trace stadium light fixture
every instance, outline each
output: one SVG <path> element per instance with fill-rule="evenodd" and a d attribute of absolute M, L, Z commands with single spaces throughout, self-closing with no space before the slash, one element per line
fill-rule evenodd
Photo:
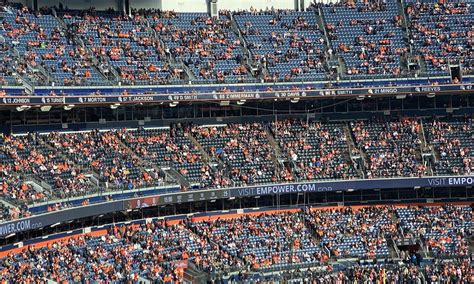
<path fill-rule="evenodd" d="M 40 109 L 42 112 L 49 112 L 51 110 L 52 106 L 41 106 Z"/>
<path fill-rule="evenodd" d="M 434 98 L 436 94 L 434 93 L 430 93 L 426 96 L 429 98 Z"/>
<path fill-rule="evenodd" d="M 69 105 L 65 105 L 64 108 L 64 110 L 68 111 L 74 108 L 76 106 L 72 104 Z"/>
<path fill-rule="evenodd" d="M 32 106 L 23 105 L 22 106 L 16 107 L 16 110 L 19 112 L 25 111 L 30 109 L 31 107 Z"/>
<path fill-rule="evenodd" d="M 238 106 L 239 105 L 244 105 L 246 101 L 247 100 L 240 100 L 236 102 Z"/>
<path fill-rule="evenodd" d="M 116 109 L 121 105 L 118 103 L 114 103 L 116 104 L 110 105 L 111 110 L 112 109 Z"/>
<path fill-rule="evenodd" d="M 396 99 L 405 99 L 406 98 L 406 94 L 402 94 L 400 95 L 396 95 Z"/>
<path fill-rule="evenodd" d="M 178 102 L 170 102 L 169 106 L 171 107 L 175 107 L 180 103 Z"/>
<path fill-rule="evenodd" d="M 360 101 L 364 100 L 365 98 L 365 96 L 363 95 L 359 95 L 356 99 Z"/>
<path fill-rule="evenodd" d="M 292 104 L 293 103 L 298 103 L 299 102 L 299 98 L 294 98 L 290 100 Z"/>
<path fill-rule="evenodd" d="M 53 228 L 61 224 L 62 223 L 58 222 L 53 224 L 49 227 Z"/>

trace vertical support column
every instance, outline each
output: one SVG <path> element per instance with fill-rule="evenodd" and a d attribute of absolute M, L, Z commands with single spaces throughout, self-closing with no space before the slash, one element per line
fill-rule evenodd
<path fill-rule="evenodd" d="M 299 4 L 300 8 L 300 11 L 305 11 L 306 10 L 305 1 L 306 0 L 300 0 L 300 6 Z"/>
<path fill-rule="evenodd" d="M 23 1 L 21 2 L 25 4 L 24 5 L 31 9 L 36 11 L 37 9 L 38 11 L 38 0 L 25 0 L 27 1 Z"/>
<path fill-rule="evenodd" d="M 207 0 L 207 7 L 208 13 L 210 17 L 219 17 L 218 12 L 217 1 L 219 0 Z"/>
<path fill-rule="evenodd" d="M 295 11 L 305 11 L 306 7 L 305 6 L 305 0 L 294 0 L 294 7 Z"/>
<path fill-rule="evenodd" d="M 118 0 L 117 2 L 119 9 L 123 14 L 127 15 L 131 15 L 131 11 L 130 2 L 129 0 Z"/>

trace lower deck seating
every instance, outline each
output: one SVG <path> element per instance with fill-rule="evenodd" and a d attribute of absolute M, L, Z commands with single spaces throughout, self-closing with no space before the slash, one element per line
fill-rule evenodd
<path fill-rule="evenodd" d="M 402 208 L 396 210 L 397 217 L 400 221 L 400 228 L 403 236 L 409 236 L 420 237 L 428 248 L 436 255 L 448 255 L 467 256 L 469 253 L 469 238 L 472 234 L 473 218 L 473 211 L 471 207 L 467 206 L 448 206 L 413 208 Z"/>
<path fill-rule="evenodd" d="M 470 206 L 443 205 L 426 207 L 382 206 L 323 208 L 308 208 L 291 212 L 285 211 L 257 214 L 253 213 L 236 216 L 225 215 L 207 220 L 190 218 L 182 220 L 148 220 L 140 224 L 133 224 L 112 226 L 106 233 L 96 232 L 99 236 L 82 236 L 61 240 L 40 248 L 26 247 L 22 251 L 9 254 L 0 259 L 0 280 L 21 283 L 30 281 L 37 282 L 44 278 L 57 282 L 68 281 L 72 282 L 97 281 L 136 282 L 140 278 L 164 283 L 182 282 L 185 272 L 183 267 L 192 266 L 208 274 L 211 278 L 236 277 L 242 281 L 250 275 L 261 276 L 276 272 L 307 271 L 318 272 L 317 277 L 333 279 L 358 279 L 364 275 L 378 275 L 378 269 L 387 269 L 385 277 L 392 280 L 390 266 L 401 265 L 405 272 L 398 275 L 398 279 L 431 279 L 435 281 L 455 277 L 462 283 L 469 283 L 470 272 L 468 238 L 472 237 L 473 214 Z M 405 263 L 381 261 L 396 256 L 396 251 L 389 248 L 389 239 L 404 237 L 411 233 L 422 239 L 430 249 L 437 261 L 432 263 L 428 260 L 420 263 L 410 261 Z M 354 259 L 378 259 L 373 264 L 355 263 Z M 442 261 L 441 255 L 455 257 L 450 263 Z M 456 269 L 438 273 L 436 269 L 451 269 L 457 264 Z"/>
<path fill-rule="evenodd" d="M 257 217 L 244 216 L 240 218 L 223 220 L 198 222 L 191 225 L 193 229 L 205 237 L 218 244 L 221 248 L 232 256 L 244 260 L 244 263 L 256 271 L 270 269 L 275 266 L 290 268 L 293 265 L 303 265 L 307 263 L 313 264 L 327 262 L 327 256 L 321 248 L 315 238 L 313 238 L 304 223 L 304 218 L 299 215 L 276 214 L 274 215 L 264 215 Z"/>

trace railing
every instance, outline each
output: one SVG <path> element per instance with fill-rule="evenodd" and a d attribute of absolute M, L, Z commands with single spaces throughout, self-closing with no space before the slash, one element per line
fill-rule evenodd
<path fill-rule="evenodd" d="M 253 83 L 225 84 L 209 84 L 205 85 L 199 84 L 194 84 L 188 87 L 184 87 L 181 85 L 140 85 L 120 86 L 116 85 L 106 86 L 57 86 L 53 87 L 49 86 L 37 86 L 37 90 L 48 89 L 62 89 L 64 90 L 75 89 L 79 90 L 84 89 L 89 89 L 96 90 L 99 88 L 121 89 L 126 88 L 130 90 L 142 89 L 144 91 L 150 91 L 150 89 L 171 90 L 178 88 L 183 92 L 190 91 L 188 92 L 196 91 L 203 88 L 210 89 L 214 89 L 226 87 L 230 88 L 233 87 L 241 89 L 246 89 L 246 87 L 253 87 L 248 90 L 252 90 L 270 87 L 275 88 L 281 87 L 282 88 L 298 87 L 300 85 L 305 87 L 310 86 L 324 86 L 331 83 L 333 84 L 337 82 L 326 80 L 319 81 L 301 81 L 281 82 L 261 83 L 257 84 Z M 445 82 L 450 84 L 450 77 L 446 76 L 442 76 L 440 77 L 421 77 L 415 78 L 411 77 L 401 78 L 382 78 L 362 79 L 351 77 L 347 79 L 338 81 L 339 88 L 361 88 L 365 86 L 376 87 L 389 87 L 412 86 L 417 86 L 430 85 L 434 82 Z M 469 76 L 465 76 L 464 79 L 472 77 Z"/>
<path fill-rule="evenodd" d="M 29 80 L 22 79 L 22 83 L 25 90 L 26 94 L 30 95 L 34 94 L 34 88 L 33 84 L 28 81 Z"/>

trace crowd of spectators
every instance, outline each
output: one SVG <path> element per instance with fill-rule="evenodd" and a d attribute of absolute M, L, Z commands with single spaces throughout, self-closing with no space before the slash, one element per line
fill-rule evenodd
<path fill-rule="evenodd" d="M 406 235 L 407 223 L 423 238 L 430 242 L 431 224 L 435 224 L 433 230 L 450 230 L 455 228 L 472 226 L 472 207 L 447 205 L 442 207 L 378 207 L 326 209 L 322 208 L 308 208 L 304 211 L 246 215 L 205 220 L 192 218 L 179 221 L 151 220 L 141 224 L 117 225 L 110 228 L 107 233 L 94 236 L 78 236 L 62 240 L 37 248 L 30 246 L 19 252 L 9 254 L 0 260 L 0 281 L 33 282 L 48 279 L 58 282 L 111 281 L 137 281 L 142 279 L 171 283 L 182 282 L 186 267 L 191 265 L 214 277 L 222 277 L 229 273 L 241 280 L 247 279 L 246 273 L 271 271 L 278 272 L 288 271 L 284 276 L 305 278 L 309 275 L 321 281 L 358 282 L 390 282 L 423 281 L 462 283 L 470 283 L 473 279 L 470 256 L 459 251 L 451 251 L 452 260 L 444 258 L 439 254 L 435 254 L 435 260 L 398 261 L 397 257 L 377 253 L 381 247 L 387 247 L 386 238 Z M 361 240 L 350 243 L 349 250 L 363 249 L 357 256 L 337 248 L 356 235 Z M 370 264 L 366 261 L 352 263 L 351 257 L 362 259 L 380 259 L 376 264 Z M 414 219 L 408 221 L 406 212 L 413 214 Z M 465 229 L 465 238 L 473 233 Z M 339 263 L 334 260 L 348 260 Z"/>
<path fill-rule="evenodd" d="M 164 222 L 154 222 L 149 224 L 114 227 L 104 236 L 94 237 L 82 236 L 64 241 L 60 241 L 39 249 L 29 247 L 21 253 L 9 256 L 3 259 L 1 264 L 0 279 L 17 283 L 38 282 L 48 279 L 58 282 L 73 282 L 78 283 L 88 281 L 125 281 L 136 282 L 141 278 L 164 283 L 178 283 L 183 281 L 183 263 L 192 262 L 197 266 L 206 271 L 213 269 L 224 269 L 235 264 L 232 259 L 228 257 L 207 240 L 192 233 L 182 224 L 171 225 Z"/>
<path fill-rule="evenodd" d="M 401 265 L 391 264 L 389 265 L 372 265 L 348 267 L 346 271 L 340 271 L 323 276 L 322 279 L 329 281 L 334 281 L 358 283 L 423 283 L 423 275 L 420 267 L 413 265 Z"/>
<path fill-rule="evenodd" d="M 471 207 L 465 206 L 455 206 L 445 205 L 447 206 L 415 208 L 401 208 L 396 210 L 397 217 L 400 221 L 401 238 L 421 238 L 429 249 L 436 255 L 454 255 L 460 257 L 465 257 L 469 256 L 469 238 L 472 234 L 473 218 L 473 212 Z"/>
<path fill-rule="evenodd" d="M 280 174 L 272 158 L 272 148 L 269 142 L 264 124 L 260 123 L 244 123 L 242 124 L 231 124 L 224 126 L 220 126 L 202 127 L 198 126 L 191 129 L 192 134 L 208 153 L 213 158 L 222 161 L 225 166 L 225 170 L 235 186 L 269 183 L 273 183 L 280 180 Z"/>
<path fill-rule="evenodd" d="M 428 265 L 423 268 L 423 272 L 426 274 L 425 278 L 428 282 L 435 283 L 470 283 L 474 282 L 474 275 L 472 269 L 472 262 L 468 259 L 464 259 L 451 262 L 448 262 L 436 260 L 435 263 Z"/>
<path fill-rule="evenodd" d="M 422 127 L 421 120 L 416 118 L 356 120 L 348 123 L 337 122 L 308 121 L 297 119 L 282 119 L 267 123 L 257 122 L 202 126 L 177 124 L 170 127 L 109 130 L 97 130 L 77 132 L 54 132 L 46 134 L 11 135 L 2 139 L 0 146 L 0 182 L 3 198 L 16 204 L 29 204 L 97 193 L 102 191 L 145 188 L 165 184 L 165 171 L 169 168 L 176 170 L 170 177 L 182 181 L 183 189 L 193 189 L 220 188 L 299 181 L 310 181 L 342 179 L 427 176 L 432 170 L 434 175 L 470 175 L 473 168 L 471 149 L 473 145 L 472 119 L 465 118 L 425 120 Z M 421 162 L 421 148 L 431 149 L 434 154 L 434 164 Z M 426 136 L 426 146 L 421 144 Z"/>
<path fill-rule="evenodd" d="M 463 119 L 454 120 L 450 121 L 435 119 L 428 121 L 424 124 L 427 141 L 431 148 L 435 151 L 436 157 L 435 169 L 436 173 L 442 175 L 449 174 L 470 175 L 474 170 L 474 158 L 471 151 L 474 149 L 474 143 L 473 120 L 466 117 Z"/>
<path fill-rule="evenodd" d="M 326 67 L 325 62 L 326 58 L 325 53 L 326 49 L 324 44 L 323 33 L 318 27 L 315 16 L 313 12 L 298 12 L 285 10 L 269 11 L 257 11 L 252 9 L 249 11 L 234 12 L 234 18 L 247 42 L 247 47 L 252 54 L 253 58 L 260 68 L 265 68 L 268 72 L 263 76 L 266 82 L 295 81 L 324 79 Z"/>
<path fill-rule="evenodd" d="M 37 192 L 33 189 L 31 185 L 27 184 L 18 173 L 20 168 L 21 167 L 13 165 L 14 160 L 8 159 L 6 155 L 2 153 L 0 157 L 5 158 L 5 163 L 1 163 L 0 166 L 2 197 L 7 200 L 14 202 L 31 202 L 40 201 L 44 198 L 44 194 Z"/>
<path fill-rule="evenodd" d="M 417 54 L 426 62 L 428 75 L 445 75 L 450 73 L 449 64 L 459 64 L 461 68 L 461 73 L 468 74 L 472 74 L 474 69 L 474 31 L 472 27 L 474 16 L 472 4 L 463 2 L 449 1 L 440 1 L 436 2 L 413 0 L 409 0 L 406 8 L 406 12 L 408 16 L 410 35 L 410 43 L 414 48 Z M 460 80 L 460 78 L 455 78 L 455 80 Z"/>
<path fill-rule="evenodd" d="M 163 166 L 170 166 L 174 168 L 191 183 L 198 183 L 201 188 L 210 187 L 219 187 L 226 184 L 225 181 L 217 171 L 213 171 L 208 164 L 203 161 L 202 154 L 189 138 L 189 126 L 182 125 L 173 125 L 169 128 L 157 129 L 149 128 L 151 129 L 139 128 L 136 130 L 121 130 L 118 134 L 121 140 L 132 149 L 141 157 L 155 164 Z"/>
<path fill-rule="evenodd" d="M 281 214 L 254 216 L 245 216 L 234 219 L 221 219 L 214 221 L 205 221 L 193 223 L 191 228 L 195 231 L 217 244 L 230 255 L 243 260 L 245 268 L 256 271 L 276 265 L 286 265 L 312 263 L 313 265 L 327 262 L 329 258 L 327 254 L 320 248 L 316 239 L 312 237 L 304 222 L 304 218 L 298 214 L 286 214 Z"/>
<path fill-rule="evenodd" d="M 56 84 L 63 85 L 81 85 L 100 84 L 104 80 L 93 67 L 92 58 L 88 55 L 87 51 L 79 46 L 74 46 L 72 37 L 64 31 L 57 20 L 51 14 L 45 14 L 41 11 L 31 12 L 27 6 L 14 11 L 8 10 L 2 13 L 3 18 L 1 25 L 0 34 L 6 39 L 6 43 L 18 51 L 25 63 L 19 63 L 14 67 L 19 74 L 23 75 L 28 74 L 30 78 L 35 75 L 30 75 L 29 67 L 34 68 L 42 68 L 52 77 L 52 81 Z M 39 84 L 44 84 L 44 82 L 35 82 Z"/>
<path fill-rule="evenodd" d="M 410 0 L 404 8 L 407 15 L 410 43 L 405 42 L 402 28 L 404 20 L 397 3 L 392 1 L 344 1 L 316 6 L 322 10 L 322 26 L 318 24 L 316 11 L 266 10 L 231 11 L 222 10 L 217 17 L 209 17 L 207 13 L 181 13 L 151 9 L 134 10 L 129 16 L 112 11 L 98 12 L 93 9 L 85 11 L 58 11 L 58 17 L 52 15 L 52 11 L 45 9 L 33 12 L 27 8 L 2 7 L 0 33 L 6 40 L 1 49 L 1 56 L 10 64 L 0 70 L 0 85 L 20 84 L 23 78 L 35 84 L 78 85 L 99 85 L 120 83 L 124 85 L 177 84 L 192 82 L 200 84 L 221 83 L 249 83 L 261 80 L 268 82 L 322 80 L 334 74 L 327 62 L 337 62 L 340 57 L 344 63 L 345 75 L 361 78 L 398 77 L 407 73 L 406 58 L 420 58 L 427 63 L 427 75 L 448 75 L 449 63 L 460 63 L 463 74 L 472 74 L 474 62 L 472 52 L 472 6 L 467 3 L 432 3 Z M 408 54 L 409 46 L 413 48 L 413 54 Z M 455 78 L 453 82 L 459 82 L 462 78 Z M 324 37 L 326 33 L 329 43 Z"/>
<path fill-rule="evenodd" d="M 341 271 L 325 273 L 327 275 L 318 275 L 314 278 L 324 283 L 391 283 L 470 283 L 474 280 L 472 274 L 472 269 L 468 259 L 459 261 L 450 261 L 436 260 L 431 263 L 427 263 L 420 266 L 413 264 L 398 264 L 394 263 L 390 264 L 366 265 L 359 265 L 351 267 Z"/>
<path fill-rule="evenodd" d="M 22 78 L 30 81 L 35 82 L 39 81 L 40 76 L 36 73 L 31 72 L 28 68 L 27 64 L 19 59 L 13 55 L 13 52 L 9 46 L 4 43 L 0 43 L 0 61 L 4 63 L 0 67 L 0 86 L 11 86 L 20 85 L 22 82 Z M 5 91 L 0 89 L 0 97 L 5 96 Z"/>
<path fill-rule="evenodd" d="M 285 151 L 289 158 L 294 164 L 293 170 L 299 180 L 345 179 L 355 178 L 358 175 L 349 157 L 347 136 L 344 132 L 345 125 L 341 123 L 308 122 L 301 120 L 285 119 L 272 122 L 271 128 L 276 139 L 279 143 L 279 147 Z M 291 180 L 292 176 L 288 174 L 289 178 L 285 178 L 285 180 Z"/>
<path fill-rule="evenodd" d="M 330 210 L 318 210 L 310 211 L 306 217 L 323 245 L 328 248 L 332 255 L 336 257 L 346 257 L 367 258 L 371 259 L 376 258 L 382 259 L 391 257 L 386 238 L 396 234 L 397 230 L 396 222 L 392 219 L 393 213 L 393 209 L 389 207 L 368 207 L 360 209 L 345 208 Z"/>
<path fill-rule="evenodd" d="M 402 73 L 401 56 L 405 55 L 408 50 L 404 41 L 401 27 L 402 23 L 402 17 L 399 13 L 397 3 L 393 1 L 341 1 L 340 3 L 324 5 L 322 7 L 327 33 L 331 43 L 332 49 L 335 53 L 340 55 L 344 61 L 346 70 L 346 75 L 355 76 L 400 76 Z"/>
<path fill-rule="evenodd" d="M 131 152 L 131 151 L 122 145 L 118 136 L 119 131 L 115 130 L 107 131 L 92 130 L 92 131 L 70 133 L 52 132 L 44 137 L 52 147 L 59 150 L 70 162 L 78 165 L 85 169 L 91 170 L 97 173 L 101 180 L 105 182 L 106 190 L 110 188 L 121 189 L 132 189 L 149 186 L 162 183 L 163 179 L 161 173 L 152 169 L 148 170 L 144 169 L 137 158 Z"/>
<path fill-rule="evenodd" d="M 121 82 L 128 85 L 151 85 L 168 84 L 178 82 L 182 75 L 180 69 L 170 65 L 166 58 L 165 49 L 162 42 L 155 36 L 154 32 L 143 15 L 137 14 L 130 16 L 112 14 L 108 14 L 99 16 L 92 14 L 86 14 L 82 16 L 72 16 L 66 13 L 63 18 L 73 32 L 80 37 L 83 41 L 98 58 L 103 66 L 106 66 L 109 62 L 112 67 L 117 69 Z"/>
<path fill-rule="evenodd" d="M 121 145 L 116 131 L 109 131 L 101 132 L 97 130 L 87 132 L 38 134 L 14 135 L 3 137 L 0 142 L 0 186 L 2 198 L 16 206 L 4 211 L 10 214 L 3 215 L 5 219 L 21 217 L 29 214 L 26 206 L 42 202 L 87 195 L 104 191 L 142 188 L 164 184 L 164 174 L 159 170 L 153 167 L 145 168 L 138 160 L 129 149 Z M 51 206 L 51 211 L 65 206 L 61 202 Z"/>
<path fill-rule="evenodd" d="M 196 79 L 191 78 L 191 81 L 198 83 L 235 83 L 252 82 L 254 80 L 245 66 L 243 47 L 241 41 L 232 28 L 232 24 L 230 14 L 225 11 L 221 11 L 219 17 L 210 17 L 205 13 L 176 13 L 172 12 L 164 13 L 154 13 L 146 18 L 152 23 L 154 29 L 166 44 L 172 56 L 182 61 L 185 65 L 189 67 Z"/>
<path fill-rule="evenodd" d="M 427 168 L 421 161 L 421 136 L 422 127 L 418 118 L 401 118 L 400 120 L 394 121 L 389 121 L 373 119 L 368 121 L 360 120 L 350 122 L 352 133 L 357 146 L 367 155 L 365 171 L 367 178 L 372 178 L 402 176 L 412 177 L 425 175 L 427 172 Z"/>
<path fill-rule="evenodd" d="M 8 164 L 4 164 L 3 169 L 6 176 L 10 176 L 11 191 L 8 183 L 4 183 L 6 189 L 6 194 L 14 194 L 11 197 L 17 200 L 28 202 L 34 202 L 45 201 L 51 195 L 57 198 L 63 198 L 86 193 L 91 185 L 87 178 L 71 161 L 63 159 L 59 152 L 47 147 L 38 135 L 32 134 L 21 136 L 11 136 L 5 137 L 2 147 Z M 48 192 L 41 191 L 33 188 L 31 184 L 24 183 L 26 178 L 40 179 L 46 181 L 53 188 Z"/>

